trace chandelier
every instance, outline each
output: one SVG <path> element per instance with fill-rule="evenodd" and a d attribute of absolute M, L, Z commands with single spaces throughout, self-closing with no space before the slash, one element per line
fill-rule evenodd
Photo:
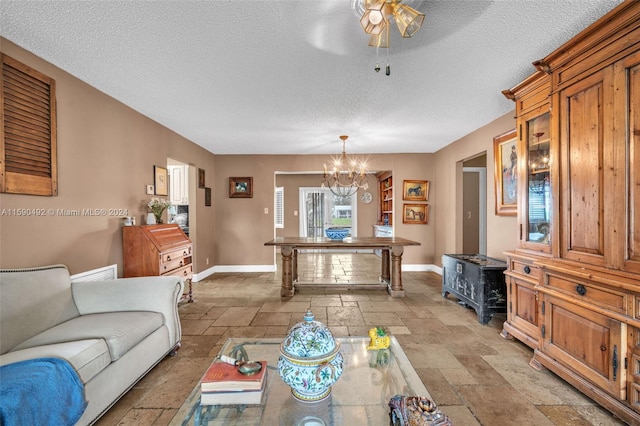
<path fill-rule="evenodd" d="M 327 188 L 335 195 L 341 197 L 349 197 L 357 192 L 361 188 L 365 190 L 369 188 L 366 179 L 366 162 L 347 157 L 345 147 L 348 136 L 342 135 L 340 138 L 343 144 L 342 153 L 339 158 L 332 159 L 332 167 L 330 171 L 324 163 L 324 171 L 323 175 L 322 188 Z"/>
<path fill-rule="evenodd" d="M 391 17 L 395 23 L 399 31 L 403 38 L 410 38 L 420 29 L 425 18 L 424 14 L 403 3 L 402 0 L 352 0 L 352 6 L 360 20 L 361 25 L 364 31 L 371 36 L 369 42 L 369 46 L 380 48 L 390 48 L 389 38 L 391 23 Z M 390 66 L 387 59 L 386 75 L 390 75 Z M 378 72 L 380 68 L 377 60 L 375 71 Z"/>

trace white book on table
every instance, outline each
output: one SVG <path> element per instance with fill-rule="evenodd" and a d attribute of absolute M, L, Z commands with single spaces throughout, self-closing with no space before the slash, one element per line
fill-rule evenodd
<path fill-rule="evenodd" d="M 250 391 L 241 390 L 237 391 L 223 391 L 201 392 L 201 405 L 242 405 L 246 404 L 248 405 L 261 404 L 262 399 L 266 386 L 267 379 L 266 376 L 262 382 L 262 389 Z"/>

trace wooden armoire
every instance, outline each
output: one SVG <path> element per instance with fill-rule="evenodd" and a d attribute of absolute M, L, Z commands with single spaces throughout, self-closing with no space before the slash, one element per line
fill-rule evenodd
<path fill-rule="evenodd" d="M 502 93 L 516 102 L 518 205 L 518 246 L 507 254 L 507 317 L 501 335 L 518 339 L 535 350 L 531 365 L 536 368 L 548 368 L 629 424 L 640 424 L 640 1 L 626 1 L 546 57 L 533 63 L 537 71 L 519 85 Z"/>

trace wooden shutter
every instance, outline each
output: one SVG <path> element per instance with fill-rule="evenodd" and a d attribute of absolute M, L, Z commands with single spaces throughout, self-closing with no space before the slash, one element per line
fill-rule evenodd
<path fill-rule="evenodd" d="M 274 210 L 275 228 L 284 228 L 284 187 L 275 187 L 275 205 Z"/>
<path fill-rule="evenodd" d="M 36 195 L 57 195 L 56 126 L 55 80 L 52 79 L 4 54 L 0 54 L 2 58 L 2 73 L 0 77 L 0 116 L 1 120 L 0 133 L 0 192 Z"/>

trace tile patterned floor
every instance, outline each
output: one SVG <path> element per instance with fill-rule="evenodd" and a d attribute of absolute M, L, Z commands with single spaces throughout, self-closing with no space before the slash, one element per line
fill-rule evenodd
<path fill-rule="evenodd" d="M 303 314 L 310 306 L 318 320 L 325 322 L 336 336 L 363 335 L 373 326 L 384 326 L 396 337 L 435 401 L 452 419 L 456 426 L 532 425 L 603 426 L 624 424 L 549 371 L 537 372 L 527 365 L 533 353 L 528 347 L 516 341 L 505 340 L 499 335 L 505 315 L 497 315 L 485 326 L 479 324 L 474 311 L 459 305 L 453 297 L 441 298 L 441 276 L 431 272 L 405 272 L 402 277 L 406 293 L 405 298 L 392 298 L 383 290 L 344 290 L 304 288 L 292 298 L 283 300 L 279 296 L 281 280 L 280 273 L 232 273 L 216 274 L 194 285 L 194 303 L 184 303 L 179 307 L 183 330 L 182 348 L 177 355 L 163 360 L 98 421 L 97 425 L 167 425 L 180 407 L 226 339 L 230 337 L 284 337 L 289 327 L 301 321 Z M 332 281 L 346 283 L 377 280 L 380 259 L 370 254 L 304 254 L 299 256 L 299 273 L 304 280 Z"/>

